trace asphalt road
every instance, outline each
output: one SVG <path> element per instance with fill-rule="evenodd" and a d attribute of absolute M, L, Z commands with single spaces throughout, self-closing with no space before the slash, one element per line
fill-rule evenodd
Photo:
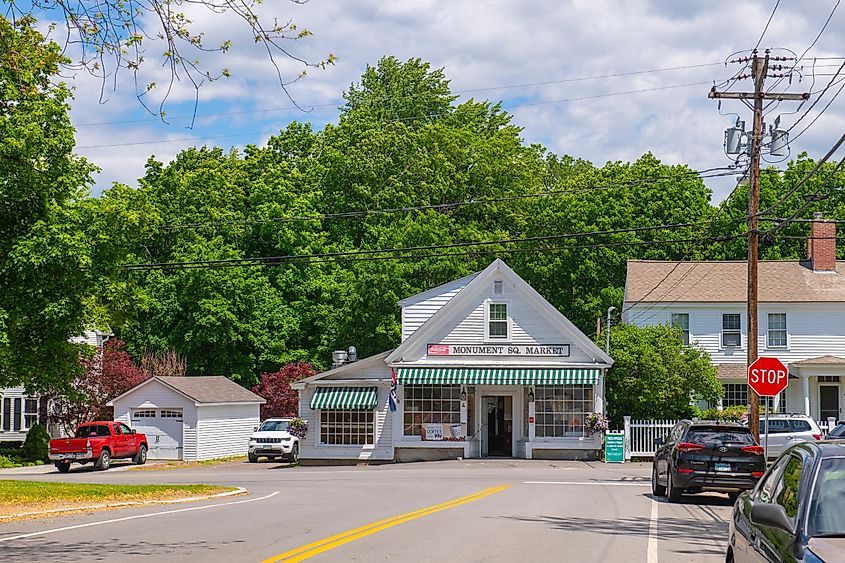
<path fill-rule="evenodd" d="M 120 556 L 121 561 L 153 557 L 160 561 L 261 561 L 286 553 L 285 561 L 626 561 L 639 562 L 724 561 L 730 504 L 725 495 L 709 494 L 686 497 L 683 503 L 670 504 L 650 496 L 650 465 L 641 464 L 616 465 L 514 460 L 477 460 L 365 467 L 291 468 L 276 463 L 235 463 L 181 470 L 95 472 L 81 468 L 68 474 L 20 475 L 1 474 L 0 478 L 123 483 L 206 483 L 246 487 L 250 495 L 195 503 L 114 510 L 0 524 L 0 561 L 99 561 Z"/>

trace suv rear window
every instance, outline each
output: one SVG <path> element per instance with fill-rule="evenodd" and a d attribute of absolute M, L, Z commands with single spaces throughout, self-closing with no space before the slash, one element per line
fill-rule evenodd
<path fill-rule="evenodd" d="M 750 445 L 755 444 L 754 439 L 749 429 L 734 427 L 690 427 L 683 441 L 701 444 L 714 443 L 738 443 Z"/>
<path fill-rule="evenodd" d="M 792 431 L 797 432 L 808 432 L 812 430 L 811 426 L 808 421 L 804 420 L 796 420 L 794 419 L 790 421 L 792 427 Z"/>
<path fill-rule="evenodd" d="M 770 419 L 769 422 L 770 434 L 787 433 L 794 431 L 790 426 L 790 420 L 786 419 Z M 759 423 L 759 428 L 762 433 L 766 433 L 766 425 L 765 418 L 760 418 Z"/>

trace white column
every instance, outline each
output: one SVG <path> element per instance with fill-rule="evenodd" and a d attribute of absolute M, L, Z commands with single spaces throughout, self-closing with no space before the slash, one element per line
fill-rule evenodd
<path fill-rule="evenodd" d="M 810 417 L 810 397 L 809 380 L 809 376 L 805 375 L 802 375 L 802 387 L 804 398 L 804 410 L 806 415 Z"/>

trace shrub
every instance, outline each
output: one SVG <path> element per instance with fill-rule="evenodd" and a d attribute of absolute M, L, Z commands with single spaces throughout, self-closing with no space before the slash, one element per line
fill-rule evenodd
<path fill-rule="evenodd" d="M 24 459 L 31 462 L 38 461 L 48 461 L 49 442 L 50 438 L 44 426 L 39 423 L 35 423 L 29 430 L 25 441 L 21 450 L 21 454 Z"/>
<path fill-rule="evenodd" d="M 12 460 L 5 456 L 0 456 L 0 468 L 11 468 L 16 466 L 17 464 L 12 461 Z"/>
<path fill-rule="evenodd" d="M 720 411 L 716 408 L 711 408 L 701 412 L 699 418 L 703 420 L 725 421 L 738 422 L 747 418 L 747 407 L 743 405 L 737 405 L 735 406 L 728 407 Z"/>

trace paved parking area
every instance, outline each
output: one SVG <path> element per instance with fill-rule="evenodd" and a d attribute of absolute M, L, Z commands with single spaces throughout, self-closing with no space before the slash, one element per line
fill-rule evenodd
<path fill-rule="evenodd" d="M 63 476 L 55 472 L 32 476 L 0 474 L 0 478 L 127 483 L 211 483 L 247 487 L 249 497 L 168 507 L 137 508 L 0 524 L 0 553 L 22 561 L 89 561 L 119 555 L 123 560 L 153 556 L 163 561 L 296 561 L 306 559 L 317 561 L 564 561 L 724 561 L 730 504 L 726 496 L 714 494 L 692 496 L 674 505 L 650 496 L 650 464 L 613 465 L 516 460 L 474 461 L 464 461 L 360 467 L 291 467 L 273 463 L 234 463 L 180 470 L 103 472 L 75 471 Z"/>

